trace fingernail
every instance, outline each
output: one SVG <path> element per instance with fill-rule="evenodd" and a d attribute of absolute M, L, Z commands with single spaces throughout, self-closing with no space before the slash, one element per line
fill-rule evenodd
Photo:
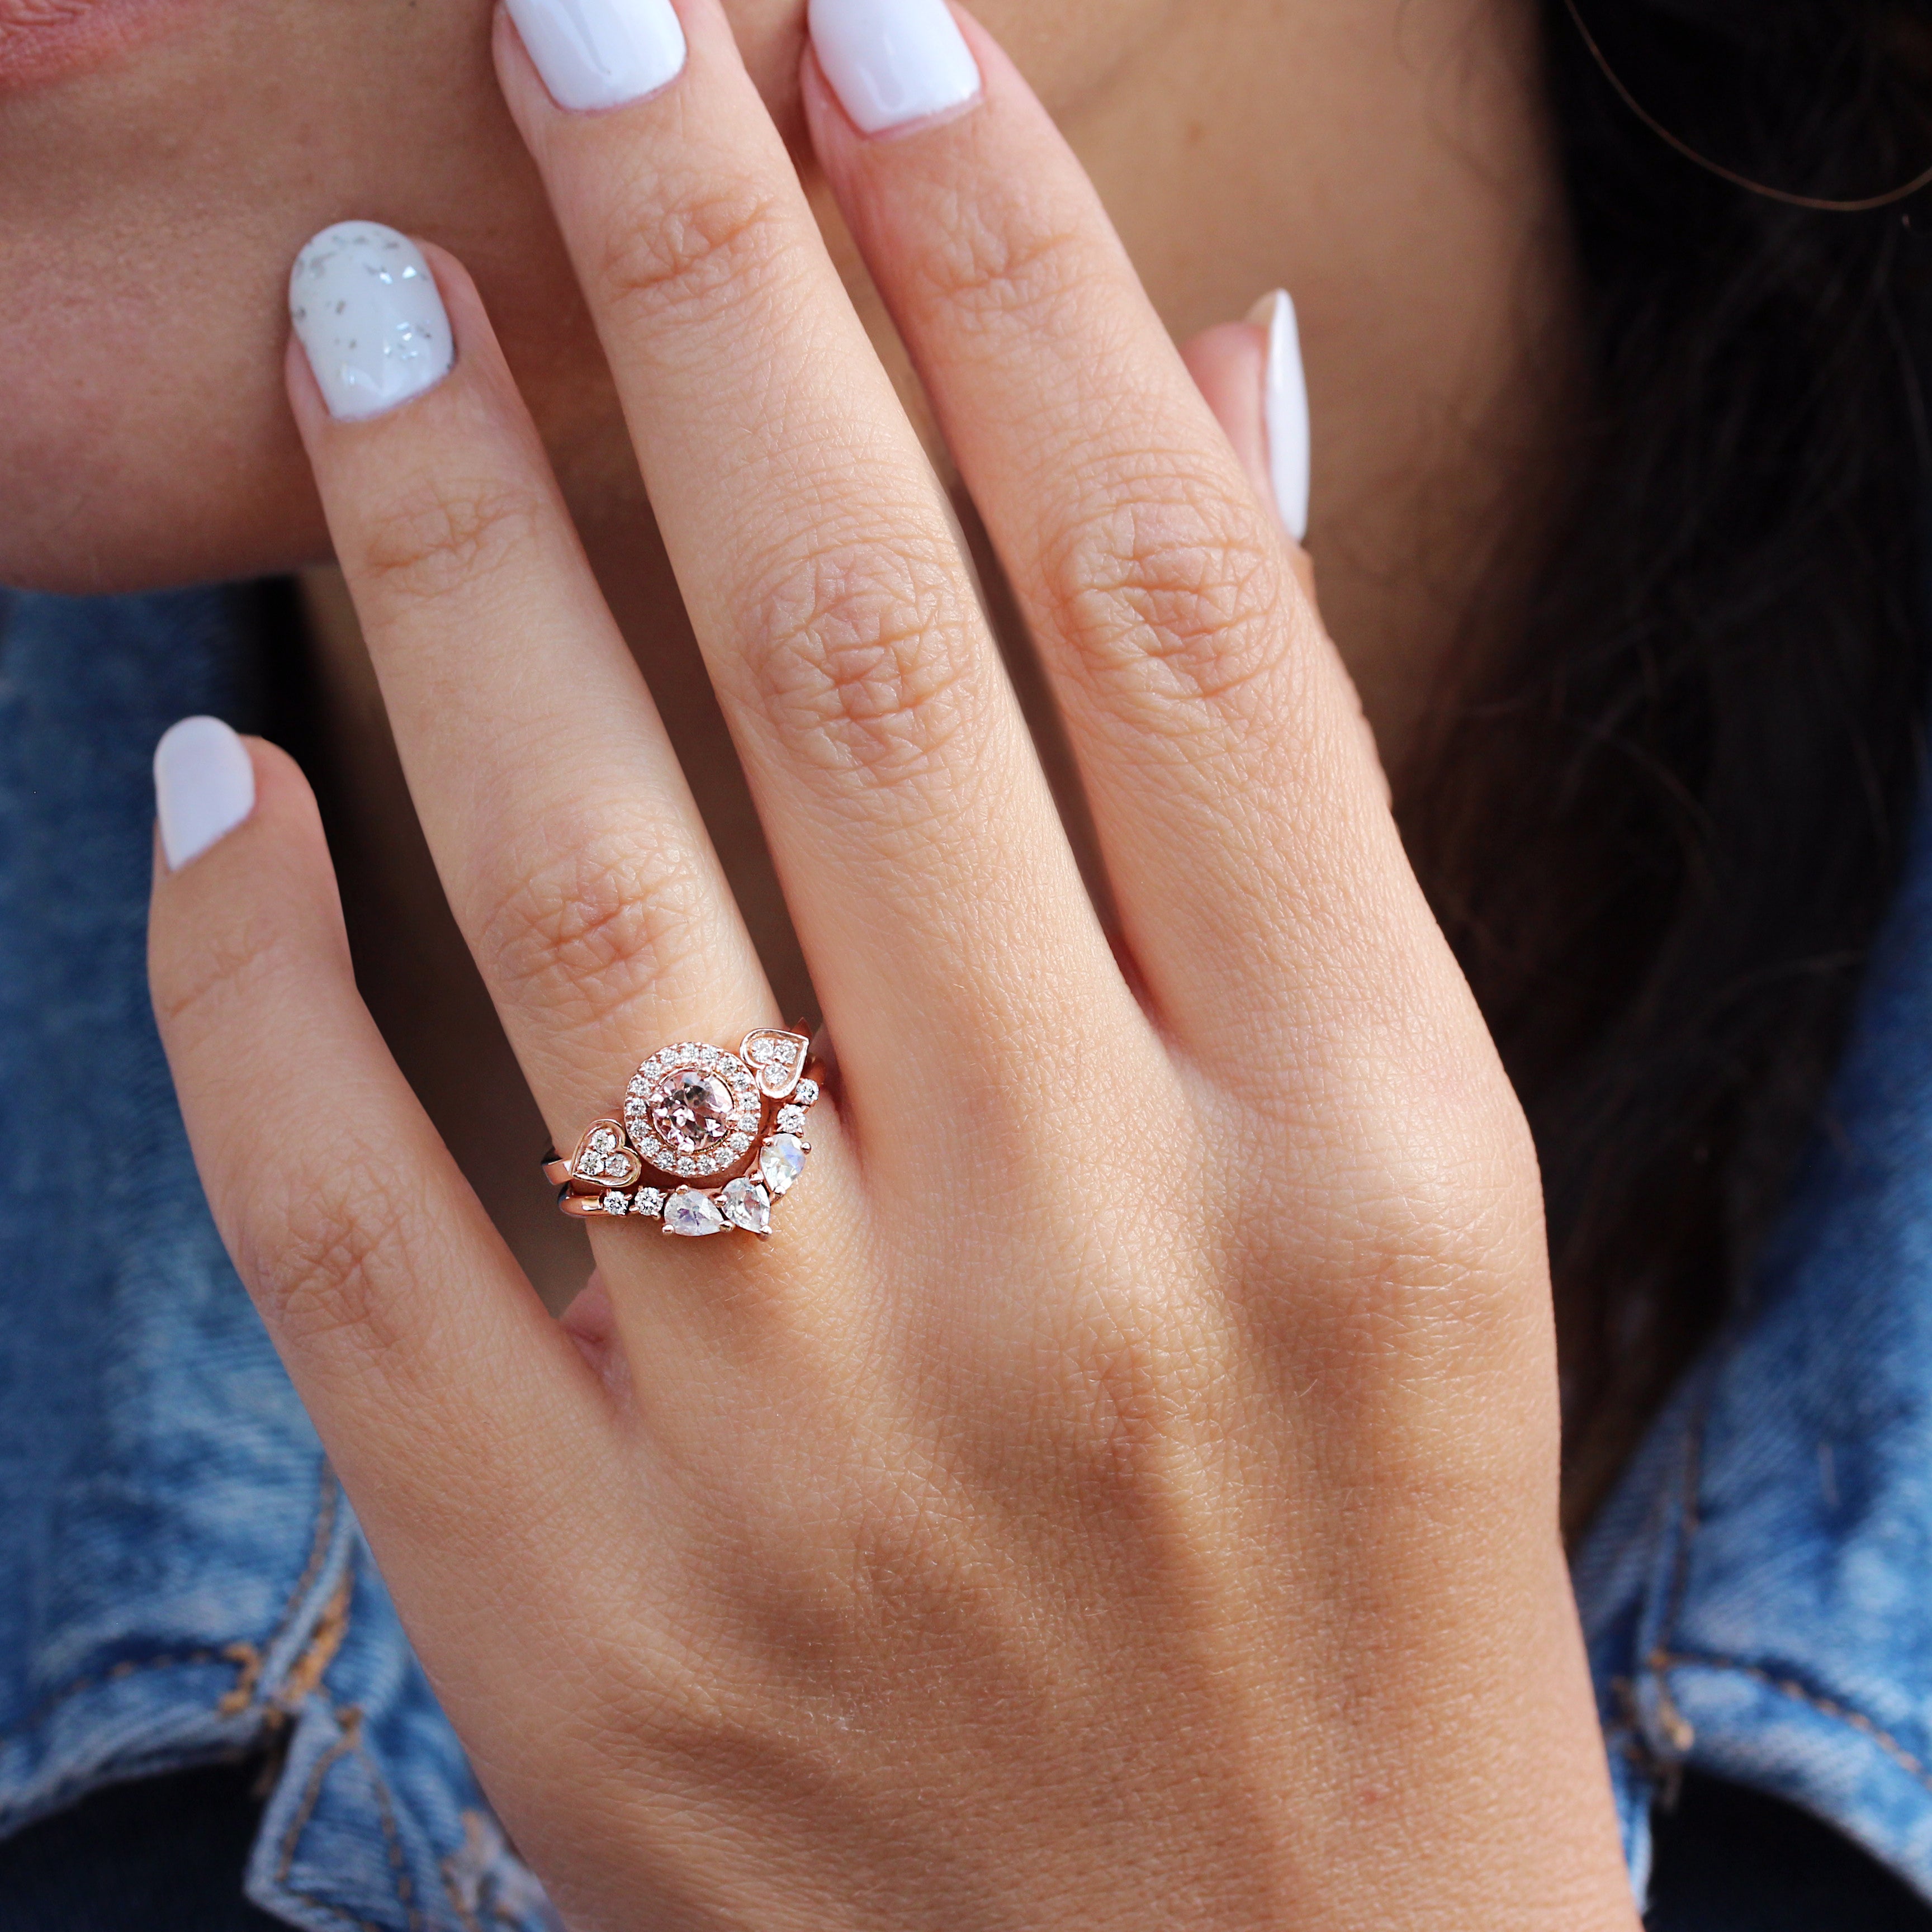
<path fill-rule="evenodd" d="M 585 111 L 621 106 L 656 92 L 676 78 L 686 65 L 687 46 L 681 23 L 669 0 L 508 0 L 508 10 L 526 50 L 557 106 L 570 111 Z"/>
<path fill-rule="evenodd" d="M 211 716 L 194 716 L 178 722 L 162 736 L 154 756 L 154 771 L 158 822 L 164 854 L 170 872 L 178 872 L 247 820 L 255 806 L 255 785 L 252 762 L 244 743 L 227 724 Z"/>
<path fill-rule="evenodd" d="M 290 296 L 291 319 L 331 415 L 338 420 L 356 421 L 380 415 L 431 388 L 448 374 L 454 360 L 452 333 L 436 284 L 419 250 L 406 237 L 378 224 L 354 221 L 338 224 L 315 236 L 300 253 L 291 274 Z"/>
<path fill-rule="evenodd" d="M 1268 330 L 1264 413 L 1267 433 L 1270 476 L 1280 519 L 1298 544 L 1306 539 L 1309 522 L 1311 476 L 1311 434 L 1308 396 L 1295 307 L 1286 291 L 1276 291 L 1258 302 L 1248 320 Z"/>
<path fill-rule="evenodd" d="M 979 95 L 983 83 L 976 64 L 945 0 L 811 0 L 808 20 L 813 46 L 821 68 L 850 118 L 862 131 L 873 135 L 926 119 L 965 105 Z"/>

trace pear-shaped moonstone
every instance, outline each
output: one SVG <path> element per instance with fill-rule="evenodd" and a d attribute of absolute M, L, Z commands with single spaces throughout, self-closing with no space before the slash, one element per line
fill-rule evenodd
<path fill-rule="evenodd" d="M 804 1144 L 795 1135 L 782 1132 L 768 1139 L 760 1152 L 759 1166 L 760 1178 L 772 1196 L 781 1196 L 787 1193 L 802 1172 L 806 1153 Z"/>
<path fill-rule="evenodd" d="M 723 1191 L 723 1208 L 727 1217 L 737 1226 L 760 1236 L 770 1233 L 771 1225 L 772 1198 L 764 1186 L 747 1178 L 740 1178 L 729 1183 Z"/>
<path fill-rule="evenodd" d="M 719 1233 L 728 1224 L 716 1202 L 706 1192 L 687 1188 L 677 1190 L 668 1199 L 662 1210 L 664 1228 L 672 1234 L 694 1238 Z"/>

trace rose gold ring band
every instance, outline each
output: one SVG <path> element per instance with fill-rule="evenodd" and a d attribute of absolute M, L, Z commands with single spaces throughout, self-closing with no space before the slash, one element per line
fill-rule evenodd
<path fill-rule="evenodd" d="M 807 1069 L 811 1042 L 805 1033 L 768 1028 L 748 1033 L 735 1053 L 701 1042 L 682 1042 L 658 1050 L 641 1064 L 629 1084 L 620 1117 L 598 1120 L 587 1126 L 568 1160 L 549 1153 L 544 1174 L 557 1187 L 560 1209 L 575 1218 L 640 1216 L 660 1221 L 663 1234 L 696 1238 L 738 1228 L 768 1239 L 774 1206 L 800 1179 L 811 1145 L 806 1137 L 806 1114 L 820 1095 L 820 1068 Z"/>

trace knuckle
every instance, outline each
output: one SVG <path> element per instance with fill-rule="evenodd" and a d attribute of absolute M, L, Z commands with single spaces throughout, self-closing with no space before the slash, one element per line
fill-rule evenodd
<path fill-rule="evenodd" d="M 667 199 L 660 190 L 647 198 L 652 208 L 650 219 L 621 223 L 604 246 L 596 285 L 607 304 L 640 320 L 661 319 L 668 314 L 705 309 L 722 298 L 733 298 L 778 271 L 790 252 L 787 220 L 776 196 L 753 182 L 718 184 L 713 181 Z"/>
<path fill-rule="evenodd" d="M 1084 252 L 1076 232 L 1020 202 L 1010 200 L 988 206 L 976 197 L 961 195 L 932 230 L 932 239 L 920 264 L 930 295 L 964 315 L 1048 313 L 1079 287 L 1084 276 Z"/>
<path fill-rule="evenodd" d="M 1018 1468 L 1023 1479 L 1047 1484 L 1081 1504 L 1089 1520 L 1111 1530 L 1148 1526 L 1187 1510 L 1204 1445 L 1224 1427 L 1242 1346 L 1238 1326 L 1183 1258 L 1155 1282 L 1153 1272 L 1128 1264 L 1090 1278 L 1054 1317 L 1037 1355 L 1044 1384 L 1036 1398 L 1038 1420 L 1034 1456 Z"/>
<path fill-rule="evenodd" d="M 389 1178 L 366 1161 L 350 1160 L 335 1164 L 326 1176 L 310 1179 L 283 1199 L 275 1211 L 246 1216 L 237 1260 L 277 1334 L 298 1349 L 322 1348 L 379 1360 L 393 1354 L 398 1338 L 388 1312 L 388 1292 L 407 1270 L 404 1204 Z"/>
<path fill-rule="evenodd" d="M 601 1022 L 633 999 L 663 988 L 704 967 L 712 909 L 707 886 L 694 868 L 638 839 L 592 830 L 574 844 L 560 840 L 536 864 L 518 868 L 515 880 L 480 922 L 478 950 L 488 978 L 512 998 L 533 1002 L 563 1023 Z"/>
<path fill-rule="evenodd" d="M 1385 1164 L 1375 1186 L 1365 1186 L 1355 1202 L 1349 1271 L 1357 1281 L 1374 1285 L 1371 1298 L 1383 1318 L 1402 1330 L 1447 1336 L 1467 1335 L 1471 1318 L 1481 1315 L 1489 1292 L 1498 1279 L 1498 1256 L 1504 1249 L 1509 1194 L 1484 1182 L 1474 1164 L 1443 1159 Z"/>
<path fill-rule="evenodd" d="M 444 596 L 522 551 L 538 531 L 543 512 L 527 489 L 490 479 L 430 476 L 416 483 L 385 510 L 370 532 L 362 558 L 363 576 L 370 587 L 394 600 L 412 602 Z"/>
<path fill-rule="evenodd" d="M 848 544 L 814 550 L 776 570 L 754 601 L 746 628 L 749 643 L 744 656 L 754 704 L 795 753 L 820 770 L 893 785 L 916 779 L 945 763 L 946 749 L 971 724 L 976 707 L 954 560 L 901 544 Z"/>
<path fill-rule="evenodd" d="M 1186 724 L 1204 707 L 1231 706 L 1282 661 L 1289 630 L 1282 617 L 1289 604 L 1281 560 L 1246 518 L 1205 485 L 1196 490 L 1172 478 L 1163 490 L 1130 484 L 1098 494 L 1092 509 L 1077 517 L 1044 562 L 1048 619 L 1072 648 L 1076 662 L 1133 708 L 1138 724 Z"/>
<path fill-rule="evenodd" d="M 1295 1314 L 1282 1317 L 1305 1342 L 1314 1340 L 1345 1382 L 1376 1396 L 1415 1419 L 1466 1404 L 1471 1390 L 1492 1385 L 1538 1346 L 1548 1319 L 1540 1198 L 1534 1175 L 1474 1122 L 1465 1121 L 1457 1144 L 1442 1136 L 1384 1136 L 1346 1156 L 1353 1181 L 1318 1216 L 1328 1236 L 1319 1256 L 1287 1264 L 1308 1283 Z"/>
<path fill-rule="evenodd" d="M 1064 1397 L 1093 1467 L 1114 1478 L 1128 1477 L 1160 1459 L 1166 1447 L 1186 1427 L 1191 1391 L 1198 1379 L 1189 1366 L 1195 1334 L 1176 1297 L 1160 1298 L 1129 1291 L 1090 1298 L 1080 1325 L 1064 1340 L 1059 1372 Z"/>

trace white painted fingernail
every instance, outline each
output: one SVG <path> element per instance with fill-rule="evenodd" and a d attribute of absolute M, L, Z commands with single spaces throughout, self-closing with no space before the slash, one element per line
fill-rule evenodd
<path fill-rule="evenodd" d="M 1279 517 L 1291 537 L 1298 544 L 1305 541 L 1308 530 L 1311 487 L 1312 443 L 1308 395 L 1295 306 L 1286 291 L 1277 291 L 1258 304 L 1250 320 L 1268 330 L 1264 404 L 1270 475 Z"/>
<path fill-rule="evenodd" d="M 162 736 L 154 756 L 154 771 L 158 822 L 164 854 L 170 872 L 178 872 L 245 821 L 255 806 L 254 767 L 247 747 L 229 725 L 211 716 L 194 716 L 178 722 Z"/>
<path fill-rule="evenodd" d="M 330 413 L 338 420 L 357 421 L 380 415 L 431 388 L 448 374 L 454 360 L 452 332 L 435 281 L 418 250 L 406 236 L 377 224 L 350 220 L 324 230 L 302 250 L 290 274 L 290 302 L 292 320 Z"/>
<path fill-rule="evenodd" d="M 568 110 L 586 111 L 618 107 L 656 92 L 675 79 L 686 64 L 687 45 L 680 20 L 668 0 L 508 0 L 508 10 L 530 57 L 557 106 Z"/>
<path fill-rule="evenodd" d="M 809 30 L 819 63 L 850 118 L 862 132 L 873 135 L 925 120 L 964 106 L 979 95 L 983 82 L 976 64 L 945 0 L 809 0 Z"/>

